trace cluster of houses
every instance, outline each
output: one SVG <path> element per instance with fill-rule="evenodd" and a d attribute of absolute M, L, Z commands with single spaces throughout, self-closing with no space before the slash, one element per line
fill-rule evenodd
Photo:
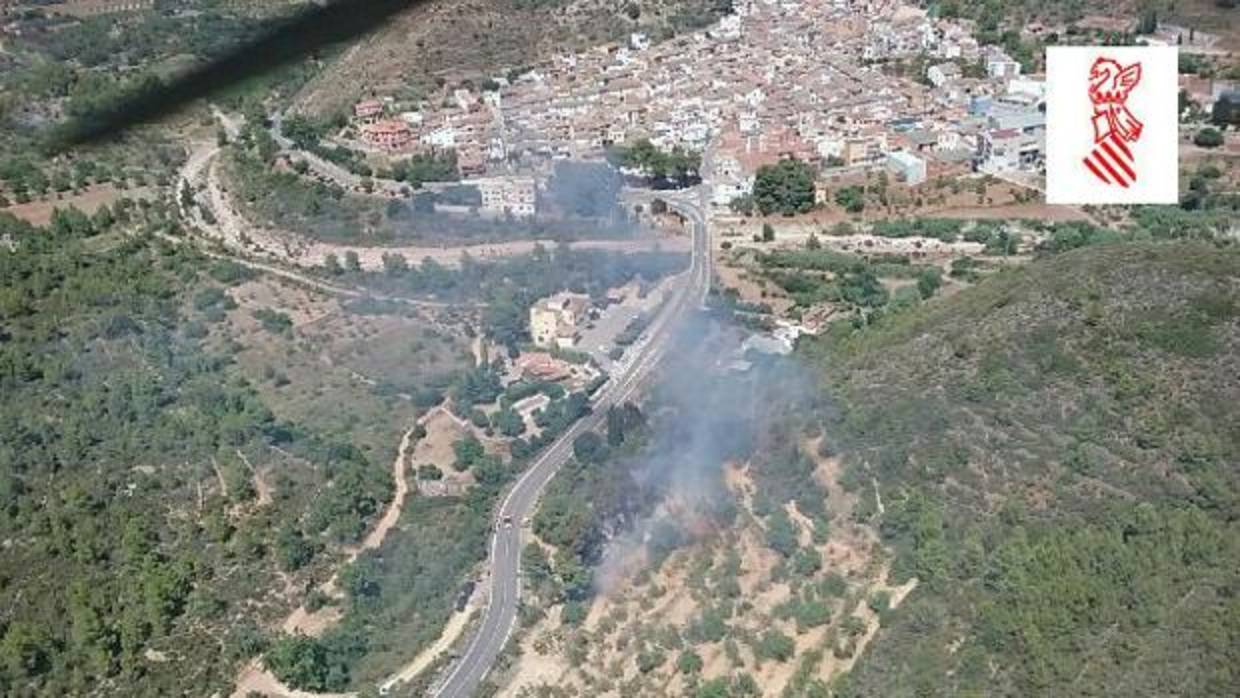
<path fill-rule="evenodd" d="M 481 176 L 486 170 L 479 158 L 471 156 L 463 143 L 428 141 L 420 150 L 456 149 L 458 159 L 458 168 L 465 179 L 462 184 L 476 188 L 481 196 L 478 212 L 485 215 L 530 218 L 535 215 L 537 203 L 537 182 L 534 176 Z M 415 131 L 418 120 L 408 115 L 404 118 L 388 118 L 389 106 L 381 99 L 366 99 L 354 105 L 354 121 L 361 139 L 367 145 L 391 154 L 405 153 L 418 149 L 420 144 Z"/>
<path fill-rule="evenodd" d="M 519 76 L 488 81 L 489 90 L 453 89 L 418 110 L 399 112 L 380 99 L 357 103 L 354 114 L 360 139 L 368 146 L 395 153 L 425 148 L 454 148 L 467 177 L 513 162 L 601 157 L 610 145 L 645 137 L 661 147 L 711 148 L 704 173 L 714 186 L 714 201 L 721 206 L 749 192 L 757 168 L 790 156 L 838 168 L 843 175 L 878 168 L 913 186 L 931 176 L 978 169 L 990 172 L 1041 168 L 1044 139 L 1043 83 L 1022 75 L 1022 65 L 996 47 L 980 46 L 964 23 L 938 19 L 917 8 L 890 1 L 773 3 L 760 0 L 737 0 L 734 12 L 709 29 L 653 44 L 643 35 L 633 35 L 629 41 L 556 57 Z M 893 78 L 889 69 L 893 61 L 924 63 L 924 74 Z"/>
<path fill-rule="evenodd" d="M 824 181 L 845 182 L 879 169 L 911 187 L 932 178 L 974 172 L 1039 174 L 1044 168 L 1046 83 L 999 47 L 979 44 L 968 21 L 941 19 L 924 10 L 892 0 L 831 0 L 819 2 L 735 1 L 734 12 L 710 28 L 655 44 L 638 33 L 625 42 L 555 57 L 522 74 L 487 81 L 487 90 L 456 88 L 427 101 L 422 109 L 397 113 L 381 100 L 369 100 L 356 106 L 360 137 L 369 146 L 397 152 L 422 148 L 455 148 L 467 175 L 559 158 L 600 158 L 611 145 L 646 137 L 664 149 L 677 146 L 705 152 L 703 176 L 713 185 L 712 201 L 721 207 L 750 192 L 758 168 L 792 156 L 824 166 Z M 1232 87 L 1198 79 L 1184 87 L 1205 108 Z M 1025 29 L 1033 40 L 1050 30 L 1033 24 Z"/>
<path fill-rule="evenodd" d="M 487 155 L 479 144 L 487 133 L 487 116 L 477 109 L 477 104 L 468 101 L 469 90 L 457 90 L 458 100 L 465 105 L 471 104 L 475 107 L 471 112 L 468 106 L 464 107 L 465 114 L 453 120 L 453 126 L 446 128 L 433 128 L 428 126 L 421 112 L 407 111 L 392 116 L 391 104 L 382 99 L 368 99 L 355 104 L 353 116 L 361 145 L 390 154 L 399 154 L 432 149 L 451 149 L 456 151 L 458 166 L 464 176 L 480 175 L 486 173 Z"/>

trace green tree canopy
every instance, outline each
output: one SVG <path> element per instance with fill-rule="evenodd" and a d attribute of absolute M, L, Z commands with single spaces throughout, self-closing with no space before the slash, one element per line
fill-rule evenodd
<path fill-rule="evenodd" d="M 815 173 L 812 166 L 794 158 L 781 160 L 778 164 L 761 167 L 757 173 L 754 185 L 753 196 L 754 203 L 765 216 L 777 213 L 788 216 L 809 212 L 815 205 Z"/>

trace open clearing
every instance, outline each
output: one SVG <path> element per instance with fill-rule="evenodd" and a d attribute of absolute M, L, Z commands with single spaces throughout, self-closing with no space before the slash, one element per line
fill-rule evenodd
<path fill-rule="evenodd" d="M 8 212 L 35 225 L 43 226 L 50 222 L 54 210 L 58 208 L 62 209 L 75 208 L 91 215 L 104 205 L 110 205 L 123 198 L 138 199 L 149 199 L 156 195 L 153 189 L 146 187 L 120 190 L 110 183 L 87 187 L 79 194 L 67 193 L 22 204 L 15 204 L 1 210 Z"/>

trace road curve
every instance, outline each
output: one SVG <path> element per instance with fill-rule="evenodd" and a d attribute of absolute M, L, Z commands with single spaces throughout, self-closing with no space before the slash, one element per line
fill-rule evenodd
<path fill-rule="evenodd" d="M 533 513 L 544 487 L 571 456 L 573 442 L 581 434 L 602 427 L 608 408 L 629 401 L 658 364 L 682 317 L 704 303 L 711 284 L 711 248 L 705 216 L 705 189 L 677 192 L 632 192 L 634 199 L 648 202 L 659 197 L 691 223 L 693 237 L 691 263 L 671 299 L 630 350 L 631 359 L 624 373 L 612 377 L 592 401 L 593 412 L 574 424 L 537 458 L 509 491 L 497 513 L 496 523 L 511 519 L 513 526 L 496 526 L 491 538 L 488 569 L 489 592 L 481 623 L 461 656 L 438 682 L 432 694 L 440 698 L 470 698 L 483 682 L 508 641 L 516 620 L 521 590 L 520 566 L 521 528 L 518 524 Z M 347 297 L 361 297 L 420 305 L 442 305 L 435 302 L 390 298 L 332 284 L 276 266 L 241 257 L 236 260 L 244 265 Z M 182 181 L 190 184 L 201 177 L 220 148 L 207 145 L 193 152 L 182 173 Z M 204 229 L 212 229 L 196 206 L 182 206 L 182 215 Z M 235 137 L 240 127 L 216 111 L 230 136 Z M 387 681 L 379 692 L 386 693 L 397 684 Z M 236 258 L 209 250 L 203 250 L 210 256 Z"/>
<path fill-rule="evenodd" d="M 496 522 L 513 521 L 513 526 L 497 525 L 490 541 L 489 570 L 489 597 L 479 626 L 463 653 L 438 683 L 434 693 L 437 698 L 470 698 L 482 683 L 505 646 L 515 625 L 521 591 L 520 562 L 522 530 L 520 523 L 533 512 L 544 487 L 572 454 L 573 441 L 584 432 L 602 427 L 608 408 L 630 399 L 658 362 L 681 319 L 704 301 L 711 280 L 709 235 L 700 200 L 664 196 L 670 207 L 686 216 L 693 226 L 693 251 L 690 267 L 677 292 L 634 347 L 634 358 L 623 375 L 613 377 L 592 402 L 593 412 L 577 422 L 538 457 L 511 489 L 497 512 Z"/>

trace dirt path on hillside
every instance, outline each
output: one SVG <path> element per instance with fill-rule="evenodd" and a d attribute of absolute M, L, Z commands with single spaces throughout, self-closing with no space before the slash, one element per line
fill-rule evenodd
<path fill-rule="evenodd" d="M 270 485 L 252 464 L 241 449 L 237 449 L 236 453 L 251 474 L 254 484 L 257 498 L 256 502 L 259 507 L 270 505 L 273 501 L 273 491 Z"/>
<path fill-rule="evenodd" d="M 364 552 L 381 546 L 389 531 L 398 523 L 410 490 L 408 467 L 415 451 L 413 437 L 415 429 L 411 428 L 403 435 L 393 467 L 395 490 L 391 504 L 362 542 L 349 550 L 347 556 L 330 579 L 320 585 L 319 591 L 334 599 L 343 599 L 343 594 L 337 583 L 341 570 Z M 477 591 L 465 609 L 454 614 L 435 643 L 422 651 L 382 684 L 388 688 L 412 679 L 428 668 L 455 644 L 466 629 L 470 618 L 481 600 Z M 256 659 L 248 663 L 239 674 L 231 698 L 246 698 L 250 691 L 273 698 L 356 698 L 356 693 L 321 694 L 295 690 L 282 683 Z M 294 610 L 282 624 L 283 632 L 319 636 L 342 618 L 343 614 L 339 605 L 326 606 L 316 612 L 309 612 L 304 605 Z M 425 426 L 432 420 L 445 415 L 456 421 L 456 416 L 441 406 L 426 413 L 417 420 L 418 425 Z"/>
<path fill-rule="evenodd" d="M 1015 203 L 986 206 L 960 206 L 929 210 L 918 214 L 927 218 L 952 218 L 972 220 L 988 219 L 993 220 L 1021 220 L 1025 219 L 1050 222 L 1073 221 L 1091 221 L 1092 217 L 1080 207 L 1061 205 L 1054 205 L 1034 202 L 1034 203 Z"/>
<path fill-rule="evenodd" d="M 388 532 L 397 522 L 403 510 L 403 505 L 409 489 L 407 477 L 407 459 L 413 439 L 414 429 L 409 429 L 402 437 L 397 456 L 393 464 L 393 476 L 395 484 L 395 490 L 392 504 L 378 522 L 373 530 L 363 541 L 359 549 L 350 556 L 350 560 L 355 559 L 360 552 L 376 548 L 382 543 Z"/>
<path fill-rule="evenodd" d="M 270 262 L 257 261 L 249 256 L 256 251 L 249 248 L 249 238 L 243 228 L 246 223 L 227 205 L 228 199 L 217 189 L 212 189 L 210 177 L 204 175 L 220 148 L 203 144 L 194 150 L 181 172 L 181 180 L 205 188 L 211 208 L 217 217 L 213 223 L 205 221 L 197 205 L 188 206 L 180 205 L 181 216 L 190 222 L 210 240 L 222 243 L 227 252 L 208 246 L 198 246 L 199 251 L 209 257 L 227 259 L 249 268 L 331 294 L 352 298 L 366 298 L 423 308 L 441 308 L 477 305 L 476 303 L 455 303 L 387 296 L 356 288 L 345 287 L 325 282 L 321 279 L 277 265 L 281 263 L 296 264 L 295 260 L 287 259 L 269 250 L 265 250 Z M 185 244 L 200 238 L 186 238 L 162 234 L 161 239 L 173 244 Z M 216 211 L 216 205 L 224 206 Z"/>
<path fill-rule="evenodd" d="M 342 601 L 344 595 L 337 583 L 341 570 L 355 560 L 362 553 L 379 547 L 389 531 L 399 520 L 409 488 L 407 476 L 407 465 L 414 430 L 410 429 L 403 435 L 393 467 L 393 476 L 395 487 L 392 502 L 361 543 L 348 549 L 346 557 L 330 580 L 320 585 L 319 590 L 330 598 Z M 338 605 L 325 606 L 317 611 L 310 611 L 303 605 L 295 609 L 282 626 L 285 632 L 291 634 L 301 633 L 311 636 L 318 636 L 337 621 L 342 614 Z"/>
<path fill-rule="evenodd" d="M 387 509 L 361 543 L 349 549 L 345 558 L 330 579 L 319 586 L 319 591 L 338 601 L 344 596 L 338 586 L 338 579 L 342 570 L 362 553 L 380 546 L 390 530 L 399 521 L 408 492 L 407 463 L 413 440 L 414 427 L 403 434 L 393 466 L 395 489 L 393 498 Z M 323 697 L 329 694 L 312 694 L 293 690 L 282 683 L 256 660 L 247 664 L 238 677 L 232 698 L 245 698 L 251 692 L 287 698 Z M 319 636 L 342 616 L 338 605 L 325 606 L 316 612 L 309 611 L 304 604 L 293 611 L 282 625 L 283 631 L 291 634 L 300 633 L 312 636 Z M 330 694 L 339 696 L 347 696 L 353 694 Z"/>
<path fill-rule="evenodd" d="M 843 657 L 831 652 L 827 653 L 817 675 L 828 683 L 843 674 L 850 672 L 854 665 L 861 659 L 881 628 L 880 617 L 862 598 L 848 615 L 858 619 L 862 622 L 864 629 L 860 636 L 856 638 L 856 642 L 851 653 Z M 869 593 L 886 592 L 889 596 L 889 608 L 896 609 L 917 586 L 919 579 L 913 578 L 901 585 L 890 585 L 886 581 L 889 570 L 885 567 L 879 576 L 880 581 L 870 586 Z"/>

